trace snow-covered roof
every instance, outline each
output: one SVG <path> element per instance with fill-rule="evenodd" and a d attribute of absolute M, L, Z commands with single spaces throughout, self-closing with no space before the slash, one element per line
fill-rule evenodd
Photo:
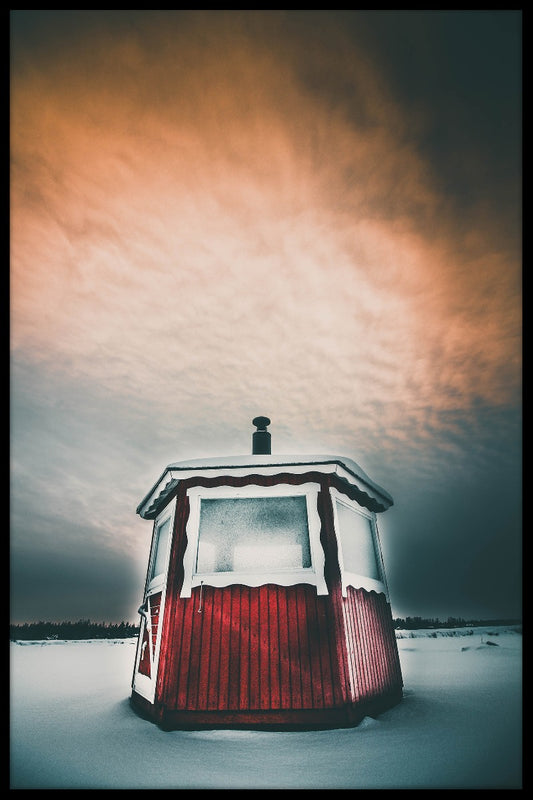
<path fill-rule="evenodd" d="M 337 455 L 309 455 L 305 454 L 289 455 L 267 455 L 249 454 L 245 455 L 196 459 L 177 462 L 168 465 L 159 479 L 137 507 L 137 513 L 144 518 L 153 518 L 161 508 L 169 494 L 174 490 L 179 481 L 202 474 L 210 477 L 226 474 L 241 476 L 250 474 L 273 475 L 280 471 L 280 467 L 288 467 L 290 472 L 299 474 L 310 470 L 327 473 L 335 473 L 357 487 L 375 501 L 382 511 L 388 509 L 394 502 L 389 493 L 369 478 L 363 469 L 352 459 Z"/>
<path fill-rule="evenodd" d="M 366 479 L 370 480 L 360 466 L 353 460 L 342 456 L 321 454 L 315 455 L 299 454 L 295 455 L 253 454 L 245 454 L 247 455 L 186 460 L 168 465 L 167 469 L 191 469 L 212 468 L 224 466 L 247 466 L 268 465 L 319 464 L 336 461 L 343 463 Z"/>

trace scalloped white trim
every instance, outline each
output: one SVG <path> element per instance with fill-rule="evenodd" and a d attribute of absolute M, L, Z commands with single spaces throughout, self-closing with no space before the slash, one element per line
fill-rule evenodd
<path fill-rule="evenodd" d="M 342 579 L 342 590 L 343 596 L 347 596 L 347 587 L 351 586 L 356 589 L 364 589 L 368 591 L 374 591 L 379 594 L 382 593 L 386 596 L 386 591 L 384 583 L 373 579 L 350 572 L 343 572 Z"/>
<path fill-rule="evenodd" d="M 298 570 L 292 570 L 285 572 L 268 572 L 264 573 L 254 572 L 248 572 L 206 573 L 193 575 L 191 583 L 192 589 L 202 584 L 217 587 L 240 584 L 255 587 L 267 584 L 276 584 L 286 586 L 302 583 L 317 585 L 316 575 L 313 568 Z M 182 591 L 181 596 L 185 596 Z"/>

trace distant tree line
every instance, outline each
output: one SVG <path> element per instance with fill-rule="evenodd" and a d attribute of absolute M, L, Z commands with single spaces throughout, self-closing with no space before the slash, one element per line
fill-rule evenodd
<path fill-rule="evenodd" d="M 137 636 L 139 632 L 139 626 L 123 621 L 119 623 L 92 622 L 88 619 L 81 619 L 77 621 L 49 622 L 41 621 L 32 623 L 16 624 L 10 624 L 10 640 L 35 640 L 58 639 L 72 640 L 83 639 L 104 639 L 127 638 Z"/>
<path fill-rule="evenodd" d="M 515 619 L 483 619 L 485 620 L 473 619 L 467 620 L 450 616 L 444 622 L 437 618 L 423 618 L 419 616 L 411 617 L 393 619 L 394 629 L 411 630 L 431 628 L 454 628 L 470 626 L 474 627 L 478 626 L 511 625 L 521 624 L 521 620 Z"/>
<path fill-rule="evenodd" d="M 49 639 L 72 640 L 129 638 L 138 636 L 140 626 L 123 621 L 119 623 L 93 622 L 89 619 L 81 619 L 77 621 L 49 622 L 41 621 L 32 623 L 16 624 L 10 624 L 10 640 L 44 640 Z M 506 625 L 514 625 L 521 624 L 521 620 L 513 619 L 467 620 L 461 618 L 449 617 L 444 622 L 437 618 L 409 617 L 403 618 L 397 618 L 393 619 L 394 628 L 398 630 L 411 630 L 433 628 L 455 628 L 469 626 Z"/>

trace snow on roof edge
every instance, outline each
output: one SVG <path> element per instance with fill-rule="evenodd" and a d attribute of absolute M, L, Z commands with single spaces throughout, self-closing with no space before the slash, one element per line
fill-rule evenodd
<path fill-rule="evenodd" d="M 247 454 L 247 455 L 193 459 L 172 463 L 167 466 L 158 480 L 136 508 L 138 514 L 168 472 L 208 469 L 219 469 L 223 468 L 248 467 L 252 469 L 256 466 L 281 466 L 323 464 L 335 463 L 341 465 L 355 476 L 363 480 L 366 484 L 393 504 L 393 498 L 389 493 L 371 479 L 355 460 L 344 456 L 325 454 L 267 455 Z"/>
<path fill-rule="evenodd" d="M 310 464 L 339 463 L 343 465 L 356 475 L 375 488 L 389 497 L 388 493 L 371 479 L 358 463 L 348 457 L 328 454 L 298 454 L 264 455 L 248 454 L 248 455 L 194 459 L 174 463 L 167 466 L 166 471 L 184 469 L 218 468 L 225 467 L 252 467 L 256 465 L 271 466 L 278 466 Z"/>

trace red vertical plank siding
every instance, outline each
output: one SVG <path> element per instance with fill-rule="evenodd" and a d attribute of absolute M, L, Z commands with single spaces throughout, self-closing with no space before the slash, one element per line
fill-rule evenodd
<path fill-rule="evenodd" d="M 240 638 L 241 628 L 240 624 L 241 614 L 241 587 L 237 585 L 230 588 L 231 602 L 231 621 L 229 641 L 230 655 L 229 664 L 228 687 L 228 708 L 235 709 L 239 709 L 240 695 Z"/>
<path fill-rule="evenodd" d="M 297 598 L 294 586 L 287 587 L 288 602 L 287 606 L 288 616 L 289 658 L 291 699 L 291 708 L 302 708 L 301 674 L 300 669 L 300 651 L 299 646 L 298 623 Z"/>
<path fill-rule="evenodd" d="M 305 617 L 308 629 L 307 633 L 309 648 L 310 669 L 309 674 L 311 682 L 311 705 L 316 708 L 320 708 L 324 707 L 323 686 L 324 679 L 322 673 L 320 646 L 321 642 L 320 631 L 317 612 L 317 604 L 312 602 L 312 598 L 307 595 L 304 597 L 305 609 Z"/>
<path fill-rule="evenodd" d="M 231 627 L 231 614 L 232 610 L 231 595 L 231 587 L 221 592 L 216 591 L 217 597 L 217 608 L 219 609 L 221 624 L 221 643 L 218 682 L 218 709 L 221 710 L 228 708 L 230 657 L 229 644 L 230 640 L 229 635 Z"/>
<path fill-rule="evenodd" d="M 204 593 L 209 599 L 212 617 L 211 636 L 211 647 L 209 663 L 209 679 L 208 696 L 206 708 L 210 710 L 217 710 L 219 699 L 219 687 L 220 665 L 223 632 L 222 627 L 222 619 L 213 587 L 204 587 Z"/>
<path fill-rule="evenodd" d="M 206 587 L 202 587 L 201 601 L 202 605 L 195 613 L 202 616 L 201 629 L 200 652 L 200 660 L 197 707 L 208 708 L 209 702 L 209 685 L 210 669 L 213 656 L 213 651 L 211 647 L 211 640 L 213 616 L 213 601 L 212 592 L 206 591 Z M 207 653 L 209 654 L 209 659 L 202 656 Z"/>
<path fill-rule="evenodd" d="M 356 628 L 357 632 L 355 640 L 353 643 L 358 670 L 361 675 L 361 680 L 358 686 L 358 690 L 359 699 L 365 699 L 371 695 L 373 682 L 373 675 L 368 642 L 364 641 L 367 634 L 362 604 L 359 600 L 357 590 L 352 590 L 352 587 L 348 587 L 347 594 L 350 598 L 350 604 L 352 613 L 356 622 Z"/>
<path fill-rule="evenodd" d="M 280 708 L 291 708 L 291 677 L 290 664 L 289 641 L 289 624 L 288 601 L 287 591 L 282 587 L 278 587 L 278 626 L 280 657 Z"/>
<path fill-rule="evenodd" d="M 329 624 L 326 605 L 327 598 L 321 597 L 317 599 L 316 629 L 317 631 L 317 638 L 319 642 L 319 657 L 321 681 L 321 688 L 323 699 L 323 703 L 325 707 L 331 707 L 335 705 L 335 698 L 333 672 L 331 661 L 331 650 L 329 644 Z"/>
<path fill-rule="evenodd" d="M 250 648 L 249 671 L 249 709 L 255 709 L 259 708 L 259 694 L 260 690 L 259 681 L 259 596 L 257 587 L 252 587 L 249 592 Z"/>
<path fill-rule="evenodd" d="M 287 588 L 288 599 L 287 610 L 288 614 L 289 656 L 290 678 L 291 695 L 290 700 L 291 708 L 302 708 L 302 694 L 300 661 L 300 653 L 298 629 L 298 621 L 297 598 L 295 588 L 296 587 L 292 586 Z"/>
<path fill-rule="evenodd" d="M 387 692 L 392 692 L 401 688 L 402 682 L 399 661 L 390 608 L 384 595 L 348 587 L 345 602 L 355 623 L 353 627 L 348 625 L 346 629 L 347 637 L 352 636 L 355 630 L 355 636 L 352 644 L 355 655 L 355 666 L 358 682 L 356 689 L 356 699 L 365 700 Z"/>
<path fill-rule="evenodd" d="M 243 585 L 241 588 L 241 610 L 240 623 L 241 627 L 240 642 L 240 682 L 239 703 L 238 707 L 241 711 L 249 708 L 250 664 L 250 588 Z"/>
<path fill-rule="evenodd" d="M 348 607 L 347 615 L 350 619 L 352 624 L 350 630 L 347 630 L 347 635 L 352 635 L 351 647 L 353 653 L 354 677 L 355 685 L 353 688 L 353 696 L 356 701 L 367 694 L 370 683 L 368 672 L 368 666 L 365 659 L 358 646 L 360 640 L 364 633 L 357 607 L 351 587 L 348 587 L 347 594 L 346 603 Z"/>
<path fill-rule="evenodd" d="M 171 673 L 169 669 L 168 676 L 169 680 L 176 681 L 176 698 L 175 703 L 176 707 L 186 708 L 188 687 L 189 666 L 189 662 L 191 651 L 191 633 L 193 614 L 194 595 L 177 609 L 179 613 L 178 617 L 181 623 L 181 637 L 167 643 L 167 646 L 173 650 L 175 655 L 180 657 L 178 661 L 176 657 L 173 662 L 176 671 Z"/>
<path fill-rule="evenodd" d="M 313 708 L 312 685 L 313 662 L 311 658 L 309 634 L 308 633 L 308 616 L 307 611 L 306 596 L 303 585 L 295 586 L 297 601 L 299 641 L 299 650 L 300 668 L 302 692 L 302 708 Z"/>
<path fill-rule="evenodd" d="M 369 668 L 370 682 L 369 693 L 370 697 L 378 692 L 378 681 L 379 677 L 378 666 L 376 662 L 376 657 L 375 640 L 372 631 L 366 593 L 360 591 L 358 594 L 358 604 L 360 609 L 363 622 L 363 640 L 359 646 L 365 649 Z"/>
<path fill-rule="evenodd" d="M 270 707 L 273 709 L 280 709 L 280 650 L 278 598 L 278 587 L 274 585 L 269 585 L 268 620 L 269 642 L 268 654 L 269 660 Z"/>
<path fill-rule="evenodd" d="M 197 610 L 199 602 L 200 589 L 196 588 L 192 593 L 189 603 L 190 607 L 194 604 L 192 611 L 192 617 L 190 631 L 190 655 L 187 680 L 187 696 L 186 709 L 193 710 L 198 708 L 198 696 L 199 680 L 200 658 L 206 654 L 201 654 L 201 634 L 203 619 L 203 614 L 199 614 Z"/>
<path fill-rule="evenodd" d="M 303 585 L 284 587 L 267 585 L 262 587 L 203 587 L 202 610 L 198 613 L 199 589 L 195 587 L 191 598 L 182 599 L 175 613 L 178 623 L 174 626 L 175 634 L 181 634 L 176 641 L 174 691 L 168 693 L 167 701 L 172 698 L 173 708 L 187 710 L 290 709 L 322 707 L 335 703 L 329 648 L 333 645 L 328 634 L 327 616 L 324 612 L 324 598 L 317 598 L 314 587 Z"/>
<path fill-rule="evenodd" d="M 259 658 L 260 709 L 271 709 L 271 703 L 270 690 L 271 682 L 270 657 L 270 648 L 269 613 L 271 598 L 270 589 L 270 585 L 264 585 L 259 588 Z"/>

